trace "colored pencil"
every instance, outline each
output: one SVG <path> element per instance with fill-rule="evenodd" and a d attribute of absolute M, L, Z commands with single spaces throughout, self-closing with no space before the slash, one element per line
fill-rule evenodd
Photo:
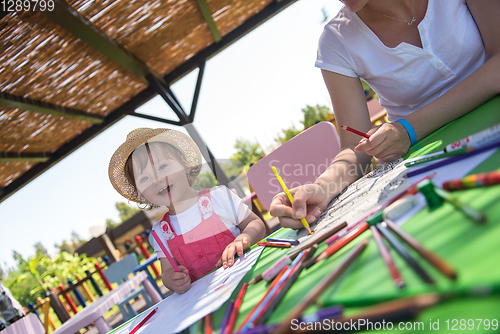
<path fill-rule="evenodd" d="M 276 166 L 272 166 L 272 169 L 275 175 L 289 200 L 291 205 L 292 205 L 293 201 L 293 197 L 289 191 L 289 190 L 281 177 L 278 173 L 276 168 L 274 167 Z M 309 234 L 313 234 L 312 233 L 308 224 L 305 218 L 301 218 L 300 220 L 304 227 L 308 232 Z"/>
<path fill-rule="evenodd" d="M 430 277 L 418 263 L 410 254 L 407 250 L 396 237 L 391 234 L 387 227 L 387 224 L 384 222 L 376 225 L 377 228 L 389 243 L 400 255 L 407 263 L 422 279 L 425 283 L 433 285 L 435 284 L 434 280 Z"/>
<path fill-rule="evenodd" d="M 291 273 L 288 278 L 284 281 L 283 285 L 277 289 L 274 296 L 270 300 L 268 304 L 259 315 L 257 319 L 252 322 L 251 327 L 255 327 L 256 325 L 260 325 L 264 323 L 280 302 L 288 291 L 291 286 L 295 281 L 302 271 L 304 262 L 308 260 L 312 256 L 317 249 L 318 245 L 317 244 L 312 246 L 306 250 L 304 255 L 301 260 L 299 260 L 293 268 Z"/>
<path fill-rule="evenodd" d="M 154 230 L 151 232 L 154 238 L 162 250 L 169 262 L 172 266 L 176 272 L 180 272 L 180 270 L 172 257 L 161 240 L 160 239 L 157 233 Z"/>
<path fill-rule="evenodd" d="M 326 240 L 326 244 L 330 245 L 334 243 L 336 241 L 344 236 L 350 231 L 359 225 L 360 224 L 354 224 L 350 226 L 348 226 L 342 230 Z"/>
<path fill-rule="evenodd" d="M 291 243 L 287 242 L 273 242 L 263 241 L 259 241 L 258 240 L 257 245 L 262 246 L 274 247 L 285 248 L 289 248 L 293 245 Z"/>
<path fill-rule="evenodd" d="M 299 264 L 300 262 L 306 254 L 306 250 L 298 256 L 290 266 L 287 271 L 283 274 L 278 283 L 271 289 L 269 291 L 263 299 L 263 302 L 254 310 L 253 310 L 251 315 L 248 320 L 240 329 L 244 331 L 250 328 L 256 324 L 271 301 L 275 296 L 277 291 L 282 287 L 284 283 L 292 274 L 298 268 L 300 268 Z"/>
<path fill-rule="evenodd" d="M 268 303 L 266 307 L 264 307 L 256 319 L 251 323 L 250 327 L 254 327 L 265 323 L 270 315 L 281 301 L 292 285 L 300 274 L 303 268 L 302 264 L 306 256 L 299 260 L 293 268 L 290 274 L 284 281 L 282 285 L 278 288 L 276 290 Z"/>
<path fill-rule="evenodd" d="M 282 334 L 287 333 L 290 329 L 290 325 L 293 319 L 297 319 L 309 306 L 313 304 L 324 291 L 326 289 L 336 280 L 365 249 L 368 243 L 368 239 L 365 239 L 349 252 L 344 258 L 341 263 L 337 266 L 319 282 L 289 314 L 286 318 L 274 332 L 276 334 Z"/>
<path fill-rule="evenodd" d="M 314 263 L 317 263 L 322 260 L 328 258 L 337 252 L 356 238 L 364 232 L 369 228 L 369 223 L 364 222 L 351 231 L 346 235 L 335 243 L 329 247 L 324 251 L 315 259 Z"/>
<path fill-rule="evenodd" d="M 345 130 L 355 134 L 363 137 L 369 139 L 370 137 L 371 136 L 367 134 L 352 128 L 347 126 L 341 125 L 341 128 Z"/>
<path fill-rule="evenodd" d="M 263 278 L 262 274 L 260 274 L 250 280 L 248 284 L 248 285 L 252 285 L 257 283 L 261 281 Z"/>
<path fill-rule="evenodd" d="M 137 332 L 157 311 L 158 309 L 158 307 L 157 307 L 151 311 L 139 324 L 132 329 L 129 334 L 133 334 Z"/>
<path fill-rule="evenodd" d="M 204 333 L 207 334 L 213 334 L 212 319 L 212 318 L 210 313 L 205 316 L 205 329 Z"/>
<path fill-rule="evenodd" d="M 299 243 L 299 241 L 295 239 L 289 239 L 271 238 L 266 238 L 266 241 L 271 242 L 287 242 L 293 245 L 298 245 Z"/>
<path fill-rule="evenodd" d="M 405 160 L 405 163 L 408 163 L 422 159 L 431 157 L 443 154 L 447 152 L 445 150 L 443 150 L 436 152 L 427 154 L 420 156 L 419 156 Z"/>
<path fill-rule="evenodd" d="M 302 251 L 310 247 L 315 244 L 319 244 L 327 239 L 332 235 L 339 232 L 347 226 L 347 222 L 342 222 L 341 224 L 337 225 L 330 230 L 326 230 L 328 232 L 320 231 L 311 236 L 289 251 L 289 255 L 292 260 Z"/>
<path fill-rule="evenodd" d="M 467 153 L 471 152 L 475 149 L 472 147 L 464 147 L 464 148 L 450 152 L 442 153 L 441 154 L 423 158 L 408 162 L 405 163 L 405 167 L 410 167 L 424 163 L 450 157 Z"/>
<path fill-rule="evenodd" d="M 472 151 L 468 153 L 455 156 L 445 160 L 439 161 L 433 164 L 424 167 L 414 171 L 410 171 L 407 175 L 408 177 L 412 177 L 417 175 L 431 171 L 437 168 L 441 167 L 466 159 L 470 157 L 484 152 L 496 147 L 500 146 L 500 140 L 495 142 L 478 148 L 476 148 Z"/>
<path fill-rule="evenodd" d="M 475 222 L 481 224 L 486 223 L 487 219 L 486 215 L 479 211 L 460 201 L 457 197 L 443 189 L 435 187 L 435 192 L 442 198 L 453 205 L 453 206 L 459 210 L 465 215 L 471 219 Z"/>
<path fill-rule="evenodd" d="M 247 315 L 241 324 L 237 331 L 241 332 L 244 325 L 248 322 L 250 318 L 257 308 L 261 307 L 260 306 L 264 301 L 267 296 L 278 283 L 281 279 L 281 278 L 289 268 L 290 267 L 285 267 L 278 276 L 274 279 L 269 288 L 264 296 L 254 307 Z"/>
<path fill-rule="evenodd" d="M 417 240 L 407 233 L 400 228 L 400 227 L 390 220 L 385 219 L 385 221 L 390 229 L 399 237 L 421 255 L 425 259 L 437 269 L 450 279 L 457 280 L 457 275 L 454 269 L 442 259 L 434 253 L 428 250 L 421 245 Z"/>
<path fill-rule="evenodd" d="M 421 295 L 409 297 L 405 297 L 375 305 L 361 310 L 353 316 L 336 318 L 335 322 L 341 323 L 344 327 L 345 324 L 360 323 L 365 325 L 358 325 L 357 330 L 362 331 L 369 330 L 367 323 L 397 323 L 403 321 L 407 321 L 416 318 L 421 311 L 425 309 L 433 306 L 441 302 L 441 297 L 435 293 L 430 293 Z"/>
<path fill-rule="evenodd" d="M 395 265 L 391 255 L 389 251 L 385 245 L 383 241 L 379 231 L 377 230 L 376 226 L 369 226 L 377 246 L 380 254 L 384 262 L 387 266 L 392 277 L 394 283 L 398 289 L 403 289 L 405 286 L 404 282 L 399 271 Z"/>
<path fill-rule="evenodd" d="M 235 302 L 227 325 L 223 332 L 221 329 L 221 334 L 228 334 L 233 332 L 234 326 L 237 319 L 242 302 L 244 296 L 248 285 L 247 283 L 243 283 L 243 285 L 241 289 L 238 294 L 237 298 Z"/>
<path fill-rule="evenodd" d="M 234 304 L 234 300 L 230 300 L 227 307 L 225 314 L 221 323 L 220 329 L 220 333 L 223 333 L 225 330 L 229 321 L 230 315 L 231 315 Z"/>
<path fill-rule="evenodd" d="M 342 307 L 338 306 L 333 306 L 327 308 L 321 309 L 314 313 L 302 316 L 298 318 L 298 323 L 318 322 L 327 319 L 335 318 L 341 315 L 343 311 Z M 252 334 L 272 334 L 279 325 L 280 324 L 268 324 L 264 325 L 260 325 L 250 329 L 244 332 L 239 333 Z"/>
<path fill-rule="evenodd" d="M 500 184 L 500 171 L 496 170 L 491 172 L 476 174 L 472 174 L 460 179 L 456 179 L 444 182 L 442 186 L 445 190 L 451 191 L 460 190 L 493 185 Z"/>

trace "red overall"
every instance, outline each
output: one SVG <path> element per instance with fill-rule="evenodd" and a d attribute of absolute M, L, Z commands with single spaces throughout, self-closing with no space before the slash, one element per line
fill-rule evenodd
<path fill-rule="evenodd" d="M 202 215 L 202 221 L 192 230 L 182 235 L 178 235 L 174 232 L 170 223 L 168 211 L 160 222 L 160 226 L 164 226 L 162 230 L 165 231 L 166 224 L 171 231 L 168 231 L 172 237 L 169 241 L 166 237 L 168 246 L 174 257 L 180 265 L 188 268 L 192 282 L 199 279 L 216 268 L 216 265 L 225 249 L 235 238 L 235 237 L 213 210 L 209 188 L 199 192 L 198 204 Z"/>

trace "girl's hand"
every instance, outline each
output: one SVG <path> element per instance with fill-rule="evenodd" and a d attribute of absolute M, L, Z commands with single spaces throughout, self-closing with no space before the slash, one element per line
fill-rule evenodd
<path fill-rule="evenodd" d="M 368 133 L 371 137 L 369 139 L 363 138 L 355 148 L 355 152 L 364 152 L 385 162 L 393 161 L 401 157 L 407 153 L 411 143 L 409 136 L 404 126 L 397 122 L 385 123 L 383 125 L 372 128 Z"/>
<path fill-rule="evenodd" d="M 243 237 L 240 239 L 236 239 L 228 245 L 222 254 L 221 258 L 217 264 L 217 268 L 221 265 L 225 268 L 231 267 L 234 263 L 234 257 L 236 253 L 239 257 L 243 255 L 245 249 L 248 248 L 248 237 Z"/>
<path fill-rule="evenodd" d="M 176 272 L 175 270 L 172 270 L 169 276 L 170 285 L 173 291 L 179 294 L 182 294 L 186 292 L 190 289 L 191 283 L 191 278 L 190 278 L 188 269 L 182 266 L 179 266 L 180 272 Z"/>
<path fill-rule="evenodd" d="M 270 214 L 275 217 L 279 218 L 280 224 L 284 227 L 295 229 L 299 229 L 304 227 L 300 220 L 301 218 L 305 218 L 308 223 L 312 223 L 318 218 L 320 214 L 326 207 L 329 201 L 328 193 L 318 184 L 309 184 L 301 186 L 289 190 L 293 197 L 293 205 L 289 200 L 285 193 L 278 193 L 273 199 L 270 206 Z"/>

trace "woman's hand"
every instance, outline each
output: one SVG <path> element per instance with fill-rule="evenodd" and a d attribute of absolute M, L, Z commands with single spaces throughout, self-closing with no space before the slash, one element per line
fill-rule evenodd
<path fill-rule="evenodd" d="M 182 294 L 186 292 L 190 289 L 191 283 L 191 278 L 190 278 L 188 269 L 182 266 L 179 266 L 180 272 L 177 272 L 174 270 L 171 271 L 168 277 L 170 283 L 170 287 L 171 287 L 173 291 L 179 294 Z"/>
<path fill-rule="evenodd" d="M 303 228 L 303 225 L 300 220 L 301 218 L 305 218 L 308 223 L 314 222 L 320 214 L 326 207 L 330 199 L 326 191 L 318 184 L 309 184 L 301 186 L 289 190 L 293 197 L 293 203 L 290 203 L 285 193 L 280 193 L 275 196 L 271 202 L 270 211 L 271 215 L 279 218 L 280 224 L 284 227 L 295 229 Z"/>
<path fill-rule="evenodd" d="M 411 145 L 411 142 L 408 134 L 404 126 L 397 122 L 385 123 L 383 125 L 372 128 L 368 133 L 371 137 L 369 139 L 363 138 L 355 148 L 355 152 L 364 152 L 385 162 L 393 161 L 401 157 L 406 154 Z"/>
<path fill-rule="evenodd" d="M 222 254 L 221 258 L 216 266 L 218 267 L 222 265 L 225 269 L 232 266 L 234 263 L 234 258 L 236 253 L 239 257 L 243 255 L 245 249 L 249 246 L 247 237 L 243 237 L 241 238 L 237 238 L 231 243 L 227 246 Z"/>

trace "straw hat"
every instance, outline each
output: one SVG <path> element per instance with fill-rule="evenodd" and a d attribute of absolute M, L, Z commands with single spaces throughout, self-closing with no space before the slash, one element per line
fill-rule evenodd
<path fill-rule="evenodd" d="M 190 176 L 195 177 L 200 173 L 202 161 L 200 150 L 193 140 L 188 136 L 178 131 L 169 129 L 163 129 L 139 128 L 130 132 L 127 136 L 126 140 L 114 153 L 110 161 L 108 172 L 110 180 L 114 188 L 124 197 L 134 202 L 141 203 L 138 193 L 134 185 L 130 183 L 125 174 L 125 165 L 127 160 L 135 149 L 146 143 L 159 142 L 170 144 L 182 153 L 191 167 Z"/>

